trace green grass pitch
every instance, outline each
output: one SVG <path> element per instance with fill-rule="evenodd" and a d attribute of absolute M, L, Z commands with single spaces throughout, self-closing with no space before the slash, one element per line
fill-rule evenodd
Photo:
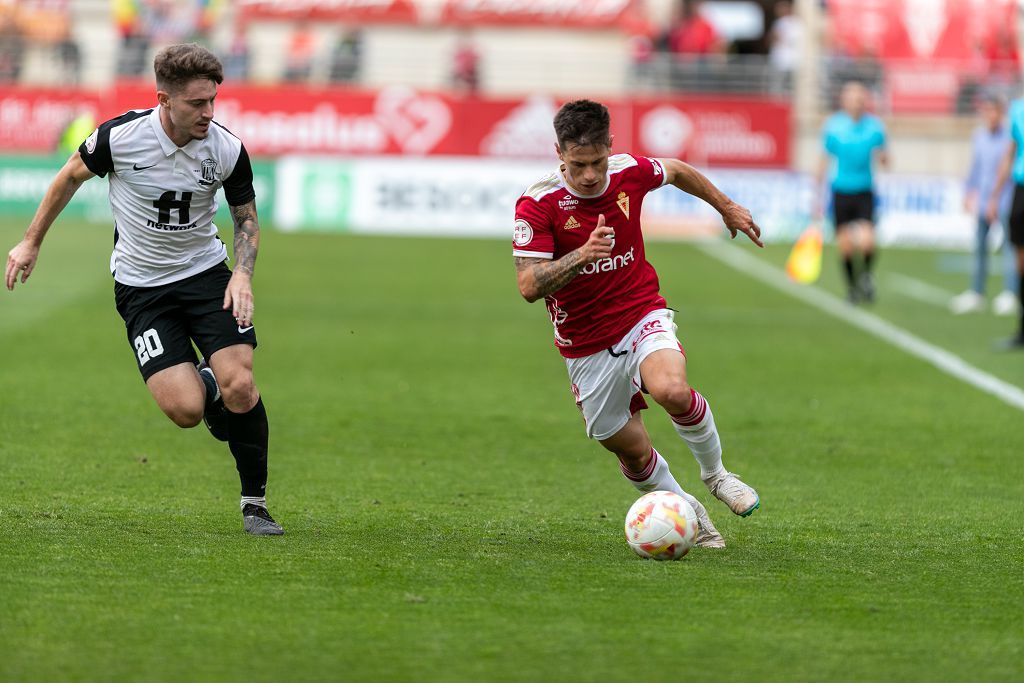
<path fill-rule="evenodd" d="M 690 357 L 690 378 L 713 405 L 730 467 L 759 489 L 763 507 L 749 519 L 737 519 L 702 489 L 696 464 L 659 410 L 648 410 L 645 421 L 680 481 L 704 501 L 730 546 L 724 551 L 695 550 L 677 564 L 641 561 L 625 546 L 621 520 L 637 494 L 620 476 L 613 457 L 585 438 L 543 308 L 518 298 L 508 242 L 398 239 L 265 232 L 257 272 L 257 378 L 271 418 L 271 510 L 288 531 L 283 538 L 252 538 L 242 534 L 232 457 L 202 429 L 179 430 L 161 415 L 137 375 L 106 273 L 110 229 L 60 222 L 50 233 L 34 278 L 0 301 L 0 681 L 1005 681 L 1024 677 L 1021 413 L 903 353 L 725 267 L 687 244 L 657 243 L 649 247 Z M 1014 322 L 984 314 L 963 319 L 886 289 L 886 272 L 900 272 L 956 293 L 967 283 L 956 255 L 890 250 L 882 254 L 879 314 L 1009 382 L 1024 386 L 1024 356 L 991 352 L 990 341 L 1011 331 Z M 4 220 L 0 234 L 6 250 L 24 227 Z M 837 268 L 828 255 L 823 286 L 838 291 Z M 773 248 L 763 257 L 781 264 L 786 250 Z"/>

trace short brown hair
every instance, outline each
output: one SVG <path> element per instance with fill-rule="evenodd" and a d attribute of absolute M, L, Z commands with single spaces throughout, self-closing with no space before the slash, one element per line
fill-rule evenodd
<path fill-rule="evenodd" d="M 171 45 L 159 51 L 154 60 L 154 67 L 158 89 L 173 93 L 181 89 L 189 82 L 195 79 L 209 79 L 218 84 L 223 83 L 223 67 L 219 59 L 209 50 L 195 43 Z"/>
<path fill-rule="evenodd" d="M 597 102 L 584 99 L 569 102 L 562 106 L 554 120 L 554 128 L 559 146 L 564 150 L 569 143 L 583 147 L 588 147 L 594 145 L 610 145 L 610 114 L 604 105 Z"/>

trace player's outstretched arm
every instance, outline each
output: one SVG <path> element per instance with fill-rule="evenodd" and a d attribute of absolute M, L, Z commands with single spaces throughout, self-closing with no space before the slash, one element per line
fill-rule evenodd
<path fill-rule="evenodd" d="M 48 189 L 23 239 L 9 252 L 5 270 L 5 284 L 8 290 L 13 291 L 19 271 L 21 275 L 21 282 L 24 284 L 34 269 L 42 242 L 47 232 L 57 217 L 66 206 L 80 186 L 87 180 L 95 175 L 86 166 L 77 150 L 57 174 Z"/>
<path fill-rule="evenodd" d="M 586 265 L 611 256 L 614 242 L 614 230 L 605 224 L 604 214 L 598 216 L 597 227 L 590 235 L 586 244 L 556 260 L 522 257 L 515 257 L 518 284 L 521 295 L 531 303 L 562 288 L 578 275 Z"/>
<path fill-rule="evenodd" d="M 255 203 L 254 199 L 241 205 L 230 207 L 234 225 L 234 270 L 225 292 L 223 309 L 231 308 L 237 323 L 242 327 L 251 325 L 254 311 L 254 301 L 251 282 L 259 245 L 259 227 Z"/>
<path fill-rule="evenodd" d="M 665 170 L 667 183 L 671 184 L 681 190 L 704 200 L 720 213 L 727 229 L 734 239 L 739 232 L 746 234 L 751 241 L 760 247 L 764 247 L 760 237 L 761 231 L 746 208 L 734 202 L 717 188 L 710 180 L 690 165 L 677 159 L 662 159 L 661 162 Z"/>

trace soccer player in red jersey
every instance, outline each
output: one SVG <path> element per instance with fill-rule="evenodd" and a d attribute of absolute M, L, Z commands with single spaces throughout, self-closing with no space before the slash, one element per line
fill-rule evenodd
<path fill-rule="evenodd" d="M 723 467 L 721 442 L 708 401 L 687 383 L 686 358 L 676 337 L 673 313 L 660 293 L 657 274 L 646 258 L 640 220 L 642 202 L 647 193 L 667 184 L 705 200 L 717 210 L 734 238 L 740 231 L 760 247 L 760 231 L 748 210 L 732 201 L 692 166 L 675 159 L 654 159 L 611 152 L 610 117 L 604 104 L 582 99 L 563 105 L 554 120 L 560 168 L 530 187 L 517 201 L 513 251 L 520 293 L 529 303 L 544 297 L 554 328 L 554 343 L 566 360 L 573 394 L 585 420 L 587 434 L 618 457 L 623 474 L 640 491 L 668 490 L 683 496 L 696 510 L 700 526 L 696 544 L 703 547 L 725 547 L 701 502 L 683 490 L 651 443 L 639 411 L 647 407 L 641 392 L 645 392 L 668 413 L 676 429 L 697 459 L 705 486 L 737 515 L 748 516 L 761 504 L 757 492 Z"/>

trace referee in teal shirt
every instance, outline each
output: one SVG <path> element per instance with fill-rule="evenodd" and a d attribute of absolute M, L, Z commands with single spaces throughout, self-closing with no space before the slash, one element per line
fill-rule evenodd
<path fill-rule="evenodd" d="M 1016 250 L 1018 274 L 1024 273 L 1024 99 L 1017 99 L 1011 105 L 1009 111 L 1010 133 L 1011 139 L 999 170 L 991 196 L 988 201 L 986 216 L 990 222 L 996 219 L 999 209 L 999 194 L 1011 173 L 1015 184 L 1009 219 L 1009 240 Z M 1019 278 L 1018 295 L 1021 301 L 1021 320 L 1016 335 L 1005 342 L 1004 347 L 1008 349 L 1024 349 L 1024 278 Z"/>
<path fill-rule="evenodd" d="M 875 300 L 875 289 L 871 273 L 876 251 L 874 231 L 876 198 L 874 190 L 873 167 L 876 161 L 887 169 L 889 163 L 884 125 L 877 117 L 866 112 L 868 92 L 860 82 L 846 82 L 840 96 L 841 109 L 826 121 L 823 131 L 823 149 L 816 187 L 823 188 L 825 175 L 831 166 L 830 183 L 836 238 L 848 284 L 848 300 L 852 303 Z M 815 218 L 822 218 L 824 203 L 820 194 L 814 210 Z"/>

